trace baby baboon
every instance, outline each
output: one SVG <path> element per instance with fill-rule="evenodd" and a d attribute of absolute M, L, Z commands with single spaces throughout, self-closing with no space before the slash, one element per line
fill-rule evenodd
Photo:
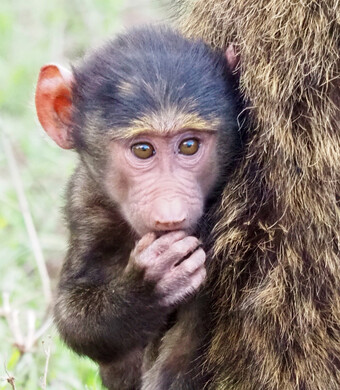
<path fill-rule="evenodd" d="M 78 353 L 88 355 L 99 363 L 104 384 L 111 389 L 122 390 L 128 389 L 159 390 L 203 389 L 209 377 L 199 364 L 209 331 L 207 298 L 202 290 L 197 294 L 206 276 L 206 254 L 199 240 L 210 225 L 205 214 L 219 197 L 240 142 L 237 122 L 238 100 L 228 61 L 234 65 L 231 52 L 214 51 L 201 41 L 186 39 L 166 27 L 137 29 L 119 36 L 88 56 L 71 72 L 55 65 L 47 65 L 41 70 L 36 93 L 36 103 L 39 120 L 46 131 L 63 149 L 75 148 L 79 155 L 79 165 L 69 184 L 66 212 L 70 231 L 70 245 L 60 280 L 55 311 L 57 327 L 66 343 Z"/>

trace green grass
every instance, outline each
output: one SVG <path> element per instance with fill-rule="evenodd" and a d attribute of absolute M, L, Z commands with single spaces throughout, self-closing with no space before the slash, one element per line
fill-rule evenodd
<path fill-rule="evenodd" d="M 20 206 L 8 158 L 5 152 L 3 140 L 10 147 L 18 170 L 20 184 L 24 192 L 50 278 L 53 292 L 57 282 L 57 277 L 66 250 L 67 234 L 61 212 L 66 181 L 71 174 L 76 161 L 74 153 L 59 149 L 44 133 L 37 121 L 33 104 L 34 88 L 40 68 L 44 63 L 55 62 L 67 65 L 82 55 L 87 48 L 92 47 L 126 26 L 156 19 L 160 11 L 150 1 L 98 0 L 60 0 L 56 1 L 38 0 L 1 0 L 0 11 L 0 305 L 0 390 L 14 388 L 6 381 L 9 376 L 14 376 L 16 389 L 32 390 L 43 389 L 42 379 L 45 373 L 46 350 L 50 349 L 46 385 L 49 390 L 101 389 L 97 366 L 88 359 L 78 357 L 62 344 L 54 327 L 50 326 L 26 352 L 21 354 L 15 343 L 18 338 L 12 320 L 16 321 L 26 342 L 33 326 L 36 331 L 46 320 L 47 309 L 32 243 L 25 225 L 23 211 Z M 10 314 L 5 318 L 3 308 L 5 296 L 9 296 Z"/>

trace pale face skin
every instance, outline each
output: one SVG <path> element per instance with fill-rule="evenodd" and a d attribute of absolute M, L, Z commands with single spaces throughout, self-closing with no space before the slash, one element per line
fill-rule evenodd
<path fill-rule="evenodd" d="M 203 212 L 204 202 L 216 179 L 217 174 L 216 149 L 216 134 L 212 132 L 198 131 L 181 131 L 165 136 L 148 133 L 140 134 L 132 139 L 113 141 L 109 148 L 109 158 L 106 171 L 105 186 L 109 195 L 119 206 L 125 218 L 140 237 L 149 232 L 163 232 L 177 230 L 183 230 L 188 233 L 192 232 Z M 146 156 L 151 153 L 150 157 L 140 158 L 134 152 L 133 145 L 139 145 L 146 148 Z M 180 147 L 185 148 L 182 153 Z"/>
<path fill-rule="evenodd" d="M 216 179 L 217 174 L 216 135 L 212 132 L 205 132 L 193 131 L 182 131 L 166 136 L 144 133 L 132 139 L 114 141 L 109 147 L 110 153 L 105 184 L 108 193 L 119 205 L 126 220 L 141 238 L 131 256 L 126 272 L 130 272 L 136 269 L 143 270 L 145 280 L 155 283 L 155 291 L 160 297 L 160 303 L 166 307 L 175 305 L 196 292 L 206 277 L 205 263 L 206 255 L 197 238 L 190 235 L 203 213 L 204 202 Z M 135 145 L 147 146 L 147 151 L 153 153 L 147 158 L 141 158 L 135 155 L 133 149 Z M 194 153 L 183 154 L 180 149 L 183 144 L 194 144 Z"/>

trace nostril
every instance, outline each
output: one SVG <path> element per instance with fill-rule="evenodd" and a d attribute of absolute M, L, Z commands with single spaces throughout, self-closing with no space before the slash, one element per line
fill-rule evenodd
<path fill-rule="evenodd" d="M 181 229 L 186 222 L 188 217 L 188 212 L 186 203 L 180 199 L 176 198 L 175 200 L 168 200 L 160 198 L 155 202 L 151 217 L 154 225 L 157 230 L 174 230 Z"/>
<path fill-rule="evenodd" d="M 186 220 L 186 218 L 182 218 L 175 221 L 164 221 L 156 220 L 155 223 L 156 228 L 162 230 L 171 230 L 180 228 L 182 225 Z"/>

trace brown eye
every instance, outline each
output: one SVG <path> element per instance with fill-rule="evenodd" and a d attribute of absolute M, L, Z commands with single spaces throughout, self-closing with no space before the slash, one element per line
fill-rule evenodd
<path fill-rule="evenodd" d="M 135 156 L 141 159 L 147 159 L 151 157 L 155 152 L 155 151 L 152 145 L 148 143 L 136 143 L 138 144 L 134 144 L 131 148 L 132 151 Z"/>
<path fill-rule="evenodd" d="M 187 139 L 182 142 L 179 146 L 179 153 L 186 155 L 191 155 L 195 154 L 198 150 L 200 145 L 199 141 L 197 139 L 193 138 L 194 139 Z"/>

